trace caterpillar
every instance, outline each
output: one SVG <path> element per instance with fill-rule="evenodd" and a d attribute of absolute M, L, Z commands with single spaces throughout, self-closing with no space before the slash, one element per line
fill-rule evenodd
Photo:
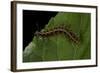
<path fill-rule="evenodd" d="M 56 34 L 60 34 L 63 33 L 69 37 L 73 42 L 78 43 L 79 43 L 80 39 L 79 41 L 79 37 L 77 37 L 75 33 L 74 33 L 70 30 L 67 28 L 64 27 L 66 26 L 58 26 L 60 27 L 55 27 L 52 29 L 47 30 L 49 31 L 40 31 L 42 32 L 35 31 L 37 32 L 33 35 L 38 36 L 46 37 L 51 36 Z"/>

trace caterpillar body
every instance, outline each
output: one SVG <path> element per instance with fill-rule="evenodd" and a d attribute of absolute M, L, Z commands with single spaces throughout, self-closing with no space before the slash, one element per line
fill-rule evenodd
<path fill-rule="evenodd" d="M 52 29 L 50 29 L 47 31 L 38 32 L 38 31 L 33 35 L 38 36 L 46 37 L 51 36 L 56 34 L 60 34 L 63 33 L 69 37 L 73 42 L 78 43 L 79 43 L 80 39 L 79 41 L 79 37 L 77 37 L 75 33 L 74 33 L 70 30 L 69 29 L 64 27 L 65 26 L 59 26 L 61 27 L 56 27 Z"/>

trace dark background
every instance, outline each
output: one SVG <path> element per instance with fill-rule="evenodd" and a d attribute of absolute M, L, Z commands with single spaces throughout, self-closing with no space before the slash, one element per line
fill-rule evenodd
<path fill-rule="evenodd" d="M 57 13 L 57 12 L 43 11 L 35 11 L 31 10 L 33 11 L 29 10 L 23 10 L 23 51 L 27 45 L 31 42 L 33 37 L 34 37 L 34 33 L 37 31 L 39 31 L 44 28 L 45 24 L 46 25 L 52 16 L 53 18 Z"/>

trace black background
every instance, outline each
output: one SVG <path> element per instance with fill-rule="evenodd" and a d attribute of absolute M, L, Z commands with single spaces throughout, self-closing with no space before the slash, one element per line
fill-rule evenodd
<path fill-rule="evenodd" d="M 39 31 L 44 28 L 45 24 L 46 25 L 52 16 L 53 18 L 57 13 L 57 12 L 43 11 L 35 11 L 31 10 L 33 11 L 29 10 L 23 10 L 23 51 L 27 45 L 31 42 L 33 37 L 34 37 L 34 33 L 38 30 Z"/>

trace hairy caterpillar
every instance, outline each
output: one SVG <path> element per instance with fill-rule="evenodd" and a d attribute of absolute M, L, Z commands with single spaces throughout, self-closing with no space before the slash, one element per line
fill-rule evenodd
<path fill-rule="evenodd" d="M 60 27 L 56 27 L 52 29 L 50 29 L 47 31 L 38 32 L 38 30 L 35 34 L 35 36 L 39 35 L 38 36 L 46 37 L 51 36 L 56 34 L 60 34 L 63 33 L 69 37 L 73 42 L 78 43 L 79 43 L 79 37 L 77 37 L 75 33 L 74 33 L 70 30 L 67 28 L 64 27 L 66 26 L 58 26 Z"/>

